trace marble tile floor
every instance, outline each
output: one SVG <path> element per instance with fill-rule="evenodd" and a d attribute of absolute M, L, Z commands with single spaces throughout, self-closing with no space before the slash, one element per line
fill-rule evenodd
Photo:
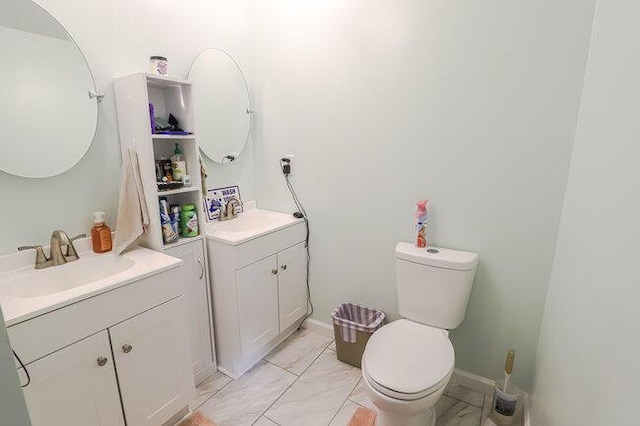
<path fill-rule="evenodd" d="M 234 381 L 218 371 L 196 388 L 196 397 L 190 407 L 197 409 L 215 421 L 218 426 L 346 426 L 350 418 L 359 406 L 375 409 L 367 395 L 362 382 L 360 369 L 338 361 L 335 352 L 335 344 L 331 339 L 309 330 L 302 329 L 291 336 L 243 376 Z M 491 396 L 457 384 L 455 378 L 449 384 L 444 395 L 436 406 L 438 426 L 480 426 L 489 414 L 491 406 Z"/>

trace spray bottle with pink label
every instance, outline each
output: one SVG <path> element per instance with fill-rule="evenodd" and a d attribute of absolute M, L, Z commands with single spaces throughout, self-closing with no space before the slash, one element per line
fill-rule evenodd
<path fill-rule="evenodd" d="M 427 218 L 427 210 L 426 206 L 429 200 L 425 199 L 417 202 L 418 209 L 415 216 L 416 221 L 415 232 L 416 234 L 415 239 L 415 243 L 416 247 L 423 248 L 427 246 L 426 232 Z"/>

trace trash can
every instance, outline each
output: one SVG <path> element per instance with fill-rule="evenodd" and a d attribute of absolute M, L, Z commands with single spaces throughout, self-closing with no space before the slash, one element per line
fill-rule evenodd
<path fill-rule="evenodd" d="M 331 315 L 333 319 L 337 358 L 341 361 L 361 368 L 361 360 L 366 345 L 371 335 L 383 325 L 385 314 L 381 311 L 350 302 L 339 305 L 333 310 Z"/>

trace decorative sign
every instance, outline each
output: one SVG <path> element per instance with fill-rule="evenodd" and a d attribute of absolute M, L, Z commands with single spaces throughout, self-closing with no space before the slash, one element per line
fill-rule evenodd
<path fill-rule="evenodd" d="M 241 201 L 241 199 L 238 186 L 232 186 L 228 187 L 219 188 L 208 190 L 205 201 L 208 218 L 210 220 L 215 220 L 219 217 L 221 209 L 223 209 L 231 198 L 235 198 Z M 237 205 L 235 208 L 236 213 L 239 213 L 243 211 L 242 205 Z"/>

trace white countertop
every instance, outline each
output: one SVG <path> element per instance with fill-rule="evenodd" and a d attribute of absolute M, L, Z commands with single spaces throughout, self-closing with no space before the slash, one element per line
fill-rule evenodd
<path fill-rule="evenodd" d="M 87 250 L 89 246 L 88 239 L 74 243 L 80 256 L 80 260 L 40 270 L 34 270 L 35 251 L 23 252 L 0 256 L 0 305 L 4 314 L 6 326 L 8 327 L 54 310 L 117 288 L 161 272 L 178 267 L 183 261 L 145 248 L 137 248 L 125 253 L 121 256 L 134 264 L 123 271 L 74 288 L 47 295 L 32 297 L 19 297 L 7 290 L 11 284 L 10 280 L 18 275 L 33 274 L 44 274 L 52 268 L 73 268 L 75 262 L 80 262 L 84 259 L 91 259 L 103 257 L 111 257 L 110 261 L 116 261 L 113 251 L 105 254 L 97 254 Z"/>
<path fill-rule="evenodd" d="M 296 224 L 301 223 L 305 220 L 296 218 L 292 214 L 263 210 L 255 208 L 255 203 L 245 203 L 245 211 L 239 214 L 237 218 L 225 221 L 213 221 L 206 224 L 205 233 L 207 238 L 235 246 Z"/>

